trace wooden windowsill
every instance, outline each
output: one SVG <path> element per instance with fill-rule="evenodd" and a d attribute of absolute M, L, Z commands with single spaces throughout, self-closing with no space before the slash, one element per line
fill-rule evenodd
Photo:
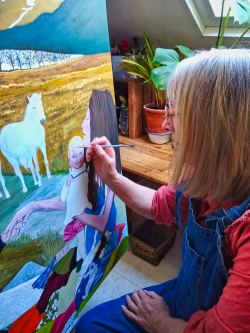
<path fill-rule="evenodd" d="M 169 167 L 171 159 L 173 152 L 172 146 L 172 142 L 166 144 L 160 145 L 154 144 L 150 142 L 147 135 L 142 136 L 136 139 L 132 139 L 125 136 L 119 135 L 119 142 L 122 144 L 135 144 L 135 147 L 127 148 L 120 148 L 122 169 L 162 184 L 167 184 L 170 182 L 169 173 Z"/>

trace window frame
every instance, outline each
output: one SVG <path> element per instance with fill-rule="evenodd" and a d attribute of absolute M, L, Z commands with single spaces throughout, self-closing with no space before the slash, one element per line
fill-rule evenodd
<path fill-rule="evenodd" d="M 213 22 L 215 18 L 218 22 L 214 26 L 210 26 L 204 22 L 204 18 L 200 13 L 195 2 L 195 0 L 182 0 L 195 22 L 200 34 L 205 37 L 217 37 L 218 35 L 219 22 L 219 17 L 215 16 L 210 3 L 209 0 L 202 0 L 203 6 L 206 1 L 205 7 L 206 6 L 210 6 L 210 7 L 213 17 L 210 18 L 213 19 Z M 244 27 L 249 25 L 243 25 L 239 26 L 238 23 L 233 24 L 237 27 L 232 27 L 233 22 L 233 18 L 230 18 L 230 20 L 225 32 L 224 37 L 238 37 L 247 29 Z M 244 38 L 246 37 L 250 37 L 250 31 L 249 31 L 245 34 Z"/>

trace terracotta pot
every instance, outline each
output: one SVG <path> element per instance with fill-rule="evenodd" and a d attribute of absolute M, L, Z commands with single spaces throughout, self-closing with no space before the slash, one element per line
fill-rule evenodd
<path fill-rule="evenodd" d="M 147 126 L 148 131 L 152 133 L 167 133 L 167 131 L 162 128 L 162 124 L 164 120 L 165 110 L 158 109 L 154 109 L 154 104 L 152 103 L 150 103 L 143 106 L 145 114 Z"/>

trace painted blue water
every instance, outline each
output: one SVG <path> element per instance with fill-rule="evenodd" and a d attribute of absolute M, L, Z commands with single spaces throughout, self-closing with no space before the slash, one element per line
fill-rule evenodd
<path fill-rule="evenodd" d="M 45 13 L 41 15 L 33 22 L 23 26 L 16 26 L 10 29 L 0 31 L 0 49 L 32 49 L 71 54 L 84 54 L 82 55 L 102 53 L 110 51 L 106 9 L 106 0 L 65 0 L 58 9 L 51 13 Z"/>

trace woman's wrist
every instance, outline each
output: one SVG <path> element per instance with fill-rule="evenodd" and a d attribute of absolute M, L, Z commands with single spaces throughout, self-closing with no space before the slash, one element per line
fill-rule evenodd
<path fill-rule="evenodd" d="M 180 319 L 169 317 L 167 317 L 162 320 L 159 328 L 158 333 L 183 333 L 186 326 L 187 326 L 187 322 L 184 321 Z"/>
<path fill-rule="evenodd" d="M 115 169 L 113 172 L 108 175 L 107 176 L 104 180 L 104 178 L 101 180 L 103 180 L 105 184 L 107 184 L 109 188 L 113 191 L 113 188 L 117 186 L 117 184 L 119 184 L 120 179 L 120 175 L 122 178 L 122 175 Z"/>

